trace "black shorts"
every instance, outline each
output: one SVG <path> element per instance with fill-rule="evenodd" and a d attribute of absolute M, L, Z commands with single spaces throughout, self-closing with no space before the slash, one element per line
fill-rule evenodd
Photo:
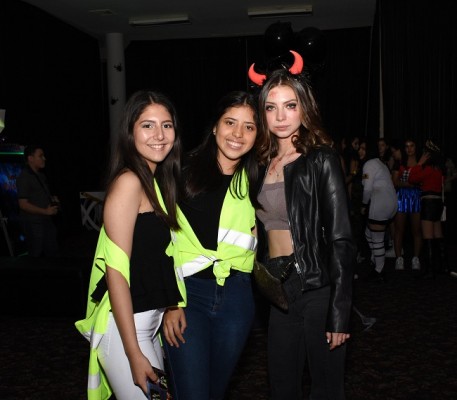
<path fill-rule="evenodd" d="M 421 207 L 420 216 L 421 220 L 436 222 L 441 220 L 441 216 L 443 209 L 443 203 L 441 198 L 423 198 L 421 201 Z"/>

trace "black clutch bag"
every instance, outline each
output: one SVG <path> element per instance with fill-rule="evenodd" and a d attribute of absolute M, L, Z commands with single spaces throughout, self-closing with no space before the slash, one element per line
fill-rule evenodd
<path fill-rule="evenodd" d="M 172 397 L 169 391 L 167 377 L 164 371 L 154 368 L 154 370 L 158 376 L 158 381 L 154 382 L 148 381 L 148 393 L 147 400 L 171 400 Z"/>
<path fill-rule="evenodd" d="M 284 311 L 288 311 L 288 303 L 285 291 L 282 284 L 283 280 L 271 274 L 271 273 L 265 265 L 255 260 L 253 271 L 254 279 L 260 292 L 273 304 Z"/>

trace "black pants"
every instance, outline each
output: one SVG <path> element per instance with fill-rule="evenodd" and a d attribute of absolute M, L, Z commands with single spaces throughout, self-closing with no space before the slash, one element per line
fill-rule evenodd
<path fill-rule="evenodd" d="M 344 389 L 344 383 L 346 344 L 331 351 L 326 340 L 325 329 L 330 297 L 330 286 L 297 294 L 295 301 L 289 304 L 289 312 L 283 312 L 272 305 L 270 312 L 268 339 L 268 366 L 272 400 L 303 400 L 303 383 L 302 379 L 306 362 L 308 363 L 311 379 L 311 387 L 310 400 L 345 400 Z M 295 280 L 300 278 L 294 271 L 289 279 Z"/>
<path fill-rule="evenodd" d="M 28 253 L 32 257 L 38 257 L 42 256 L 49 257 L 54 257 L 58 256 L 59 248 L 57 240 L 57 230 L 51 218 L 46 218 L 39 221 L 24 221 L 24 230 Z"/>

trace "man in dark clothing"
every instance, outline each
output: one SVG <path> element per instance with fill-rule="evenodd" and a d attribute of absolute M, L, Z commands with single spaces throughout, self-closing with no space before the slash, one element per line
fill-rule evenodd
<path fill-rule="evenodd" d="M 23 223 L 27 246 L 29 256 L 36 257 L 44 256 L 49 257 L 54 257 L 58 255 L 57 231 L 52 217 L 58 213 L 59 209 L 58 199 L 54 196 L 50 192 L 46 177 L 41 171 L 45 166 L 46 161 L 43 149 L 39 146 L 27 146 L 24 151 L 24 156 L 26 161 L 26 165 L 17 179 L 16 182 L 21 219 Z"/>

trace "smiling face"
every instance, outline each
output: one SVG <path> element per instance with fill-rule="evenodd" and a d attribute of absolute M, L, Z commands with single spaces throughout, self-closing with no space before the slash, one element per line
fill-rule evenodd
<path fill-rule="evenodd" d="M 298 134 L 298 130 L 302 124 L 301 120 L 300 109 L 296 94 L 292 88 L 288 86 L 276 86 L 270 90 L 266 99 L 265 106 L 266 118 L 269 130 L 272 134 L 276 136 L 278 140 L 285 139 L 289 139 L 294 135 Z"/>
<path fill-rule="evenodd" d="M 175 138 L 175 130 L 171 116 L 167 109 L 163 106 L 158 104 L 153 104 L 147 106 L 134 125 L 133 138 L 134 136 L 135 146 L 139 153 L 146 161 L 153 172 L 155 171 L 157 164 L 163 161 L 172 149 Z"/>
<path fill-rule="evenodd" d="M 250 106 L 229 107 L 221 117 L 216 125 L 213 129 L 218 149 L 218 153 L 217 158 L 224 174 L 231 174 L 243 155 L 249 152 L 254 145 L 257 133 L 257 129 L 254 117 L 254 112 Z"/>

